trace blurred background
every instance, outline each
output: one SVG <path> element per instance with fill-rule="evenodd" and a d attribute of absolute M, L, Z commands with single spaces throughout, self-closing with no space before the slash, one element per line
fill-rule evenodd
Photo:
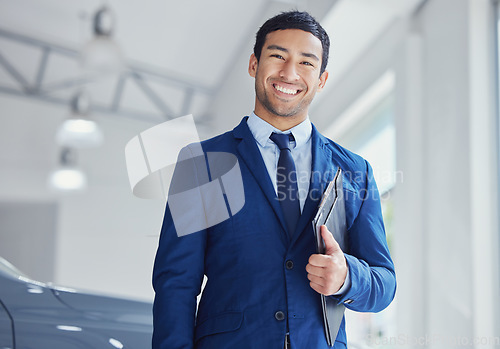
<path fill-rule="evenodd" d="M 152 301 L 151 272 L 165 205 L 164 201 L 139 199 L 132 194 L 125 162 L 125 144 L 143 130 L 186 114 L 192 114 L 201 140 L 232 128 L 254 109 L 254 81 L 246 72 L 257 29 L 268 18 L 287 9 L 307 10 L 320 21 L 331 37 L 329 81 L 310 108 L 310 118 L 323 134 L 368 159 L 374 168 L 382 198 L 387 237 L 397 270 L 398 288 L 395 302 L 380 314 L 348 314 L 348 339 L 352 348 L 500 348 L 499 171 L 498 2 L 489 0 L 189 0 L 101 1 L 97 0 L 0 0 L 0 255 L 35 279 L 90 291 Z"/>

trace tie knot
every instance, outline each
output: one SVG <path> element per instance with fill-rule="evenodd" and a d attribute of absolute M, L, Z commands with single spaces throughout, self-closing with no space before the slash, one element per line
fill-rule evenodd
<path fill-rule="evenodd" d="M 287 149 L 291 150 L 290 149 L 290 141 L 294 141 L 294 137 L 293 137 L 292 133 L 286 134 L 276 133 L 272 133 L 270 137 L 271 140 L 278 146 L 280 150 Z"/>

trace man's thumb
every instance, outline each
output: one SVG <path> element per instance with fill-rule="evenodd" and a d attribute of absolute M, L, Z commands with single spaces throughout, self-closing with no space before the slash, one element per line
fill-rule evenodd
<path fill-rule="evenodd" d="M 325 254 L 328 255 L 332 255 L 335 253 L 342 252 L 342 251 L 339 245 L 334 238 L 325 225 L 322 225 L 320 229 L 321 229 L 322 238 L 323 238 L 325 245 Z"/>

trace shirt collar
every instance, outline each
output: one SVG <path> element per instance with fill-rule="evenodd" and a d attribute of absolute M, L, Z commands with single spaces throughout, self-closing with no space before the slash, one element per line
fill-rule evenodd
<path fill-rule="evenodd" d="M 272 142 L 269 138 L 272 132 L 279 133 L 286 133 L 284 134 L 292 133 L 295 139 L 295 148 L 299 147 L 308 142 L 311 136 L 312 130 L 312 125 L 308 116 L 304 121 L 299 124 L 288 130 L 284 131 L 279 130 L 270 124 L 259 117 L 253 112 L 252 112 L 247 120 L 247 124 L 252 134 L 261 147 L 265 147 L 268 141 Z"/>

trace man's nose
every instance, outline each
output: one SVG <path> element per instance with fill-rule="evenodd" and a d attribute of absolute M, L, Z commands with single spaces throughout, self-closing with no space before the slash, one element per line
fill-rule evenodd
<path fill-rule="evenodd" d="M 291 82 L 293 81 L 297 81 L 299 78 L 299 76 L 295 65 L 294 62 L 287 61 L 289 62 L 284 62 L 284 63 L 280 72 L 280 78 L 285 79 L 283 80 Z"/>

